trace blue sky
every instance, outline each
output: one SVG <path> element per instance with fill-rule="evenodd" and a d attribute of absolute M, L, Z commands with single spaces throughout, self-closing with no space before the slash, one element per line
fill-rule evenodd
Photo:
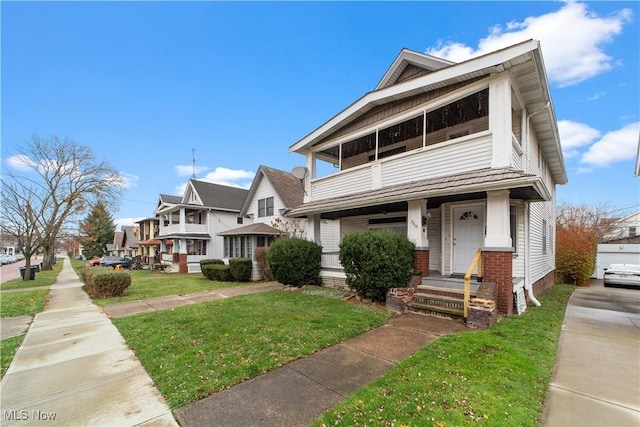
<path fill-rule="evenodd" d="M 374 88 L 403 47 L 458 62 L 526 39 L 540 39 L 559 126 L 569 183 L 558 188 L 559 201 L 600 206 L 623 212 L 640 209 L 640 179 L 633 176 L 640 129 L 640 25 L 640 2 L 113 2 L 1 2 L 1 70 L 2 168 L 12 168 L 12 154 L 33 135 L 67 137 L 92 148 L 98 159 L 104 159 L 121 173 L 127 185 L 120 203 L 112 212 L 119 225 L 152 215 L 160 193 L 179 195 L 192 174 L 192 148 L 195 152 L 198 179 L 247 188 L 260 164 L 286 170 L 304 164 L 304 159 L 287 148 Z"/>

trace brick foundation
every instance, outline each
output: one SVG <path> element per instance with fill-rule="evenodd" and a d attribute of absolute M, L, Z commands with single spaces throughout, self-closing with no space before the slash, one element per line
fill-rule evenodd
<path fill-rule="evenodd" d="M 346 283 L 346 279 L 344 278 L 332 277 L 321 277 L 322 285 L 323 286 L 330 288 L 342 290 L 349 290 L 349 289 Z"/>
<path fill-rule="evenodd" d="M 536 297 L 546 290 L 552 287 L 555 283 L 555 270 L 549 273 L 544 277 L 532 284 L 533 289 L 533 293 Z M 527 298 L 528 301 L 528 295 Z"/>
<path fill-rule="evenodd" d="M 413 267 L 415 271 L 421 271 L 423 276 L 429 276 L 429 249 L 414 249 L 414 260 Z"/>
<path fill-rule="evenodd" d="M 182 273 L 188 273 L 188 269 L 187 260 L 188 255 L 180 253 L 179 255 L 178 253 L 179 265 L 179 272 Z"/>
<path fill-rule="evenodd" d="M 482 264 L 483 280 L 492 283 L 496 284 L 496 292 L 497 312 L 501 315 L 513 314 L 514 304 L 512 278 L 512 252 L 492 251 L 483 251 L 482 256 Z"/>

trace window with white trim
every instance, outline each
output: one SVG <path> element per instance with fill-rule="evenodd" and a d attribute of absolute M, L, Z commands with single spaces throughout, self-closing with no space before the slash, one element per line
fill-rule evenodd
<path fill-rule="evenodd" d="M 258 201 L 258 217 L 262 217 L 273 216 L 274 212 L 274 198 L 269 196 L 268 198 L 260 199 Z"/>

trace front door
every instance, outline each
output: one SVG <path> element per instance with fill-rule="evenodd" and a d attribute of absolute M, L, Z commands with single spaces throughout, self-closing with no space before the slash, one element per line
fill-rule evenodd
<path fill-rule="evenodd" d="M 453 274 L 462 274 L 466 273 L 478 249 L 483 246 L 484 234 L 484 208 L 482 205 L 459 207 L 453 208 Z"/>

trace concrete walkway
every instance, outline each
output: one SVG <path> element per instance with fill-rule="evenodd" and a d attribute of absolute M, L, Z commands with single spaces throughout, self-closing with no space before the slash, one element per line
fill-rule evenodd
<path fill-rule="evenodd" d="M 20 425 L 78 426 L 178 426 L 171 412 L 149 376 L 125 342 L 119 332 L 99 307 L 95 306 L 81 288 L 82 284 L 67 258 L 56 283 L 52 285 L 48 301 L 43 312 L 36 315 L 21 346 L 0 385 L 2 426 Z"/>
<path fill-rule="evenodd" d="M 636 289 L 618 289 L 600 287 L 579 288 L 573 293 L 566 310 L 550 387 L 548 392 L 541 425 L 548 427 L 591 426 L 640 426 L 640 291 Z"/>

